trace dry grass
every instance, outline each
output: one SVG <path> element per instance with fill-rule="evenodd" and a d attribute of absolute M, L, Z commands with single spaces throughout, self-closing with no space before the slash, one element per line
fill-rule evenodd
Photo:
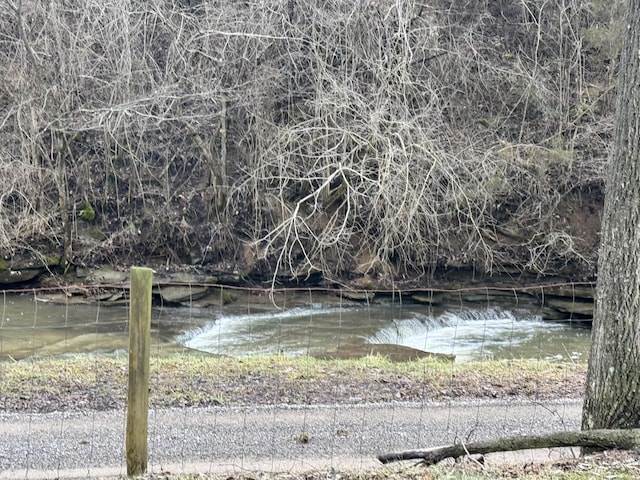
<path fill-rule="evenodd" d="M 632 480 L 640 477 L 640 462 L 637 454 L 632 452 L 608 452 L 583 458 L 560 462 L 491 465 L 484 466 L 468 459 L 452 464 L 429 467 L 400 465 L 379 467 L 375 469 L 354 471 L 311 471 L 299 473 L 286 473 L 276 474 L 260 473 L 260 478 L 266 480 L 497 480 L 510 479 L 533 480 Z M 207 474 L 191 475 L 168 475 L 150 478 L 161 478 L 169 480 L 193 480 L 197 479 L 218 480 L 222 478 Z M 256 477 L 241 474 L 234 476 L 224 476 L 228 480 L 249 480 Z"/>
<path fill-rule="evenodd" d="M 381 357 L 367 357 L 357 360 L 319 360 L 311 358 L 261 357 L 237 359 L 196 354 L 153 358 L 151 365 L 151 404 L 156 407 L 206 405 L 310 404 L 351 403 L 401 401 L 433 401 L 457 399 L 576 398 L 582 395 L 586 366 L 582 364 L 563 364 L 541 361 L 491 361 L 479 363 L 454 364 L 426 359 L 403 363 L 393 363 Z M 124 407 L 126 395 L 127 361 L 124 357 L 116 358 L 82 355 L 63 359 L 57 358 L 0 363 L 0 404 L 7 411 L 49 411 L 61 409 L 107 409 Z"/>

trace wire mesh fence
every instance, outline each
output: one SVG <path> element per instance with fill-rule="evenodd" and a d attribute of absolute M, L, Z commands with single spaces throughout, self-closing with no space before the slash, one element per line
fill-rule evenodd
<path fill-rule="evenodd" d="M 155 285 L 152 330 L 149 436 L 149 471 L 157 473 L 216 473 L 335 468 L 361 468 L 377 465 L 376 454 L 516 434 L 577 428 L 579 421 L 593 294 L 590 286 L 577 284 L 447 291 L 382 292 L 316 289 L 263 290 L 208 284 L 173 284 Z M 4 439 L 0 447 L 0 478 L 98 477 L 125 473 L 125 424 L 128 333 L 128 287 L 115 286 L 3 292 L 0 325 L 0 430 Z"/>

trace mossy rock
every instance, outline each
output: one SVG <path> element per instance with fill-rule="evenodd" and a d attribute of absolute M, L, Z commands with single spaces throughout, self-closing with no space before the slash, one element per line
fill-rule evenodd
<path fill-rule="evenodd" d="M 32 280 L 43 272 L 43 269 L 35 268 L 28 268 L 30 269 L 12 270 L 14 269 L 5 270 L 0 272 L 0 284 L 12 284 L 26 282 Z"/>
<path fill-rule="evenodd" d="M 42 253 L 36 255 L 30 254 L 26 255 L 4 256 L 0 257 L 0 272 L 12 272 L 13 277 L 19 276 L 15 272 L 44 269 L 48 267 L 53 267 L 60 266 L 62 259 L 59 255 L 51 253 Z"/>
<path fill-rule="evenodd" d="M 86 202 L 80 212 L 80 217 L 86 221 L 91 222 L 95 220 L 96 214 L 95 210 L 94 209 L 90 203 Z"/>
<path fill-rule="evenodd" d="M 413 361 L 423 358 L 436 358 L 440 360 L 451 362 L 455 361 L 455 355 L 437 353 L 429 352 L 402 345 L 382 344 L 366 344 L 364 345 L 344 345 L 337 348 L 331 349 L 322 354 L 314 355 L 316 358 L 333 360 L 338 359 L 346 360 L 363 358 L 367 356 L 379 356 L 384 357 L 393 362 L 404 362 Z"/>

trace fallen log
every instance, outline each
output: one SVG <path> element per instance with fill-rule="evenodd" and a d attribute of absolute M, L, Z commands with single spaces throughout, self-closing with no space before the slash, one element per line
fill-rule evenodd
<path fill-rule="evenodd" d="M 565 447 L 584 447 L 596 450 L 606 450 L 613 449 L 630 450 L 640 448 L 640 428 L 636 429 L 607 429 L 559 432 L 542 435 L 530 435 L 506 437 L 494 440 L 482 441 L 423 449 L 383 454 L 378 456 L 378 460 L 384 464 L 397 461 L 420 459 L 422 464 L 433 465 L 447 458 L 458 458 L 466 455 L 483 454 L 530 449 Z"/>

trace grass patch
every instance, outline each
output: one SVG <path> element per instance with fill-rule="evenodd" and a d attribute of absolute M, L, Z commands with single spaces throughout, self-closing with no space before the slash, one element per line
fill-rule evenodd
<path fill-rule="evenodd" d="M 467 398 L 502 398 L 525 397 L 530 398 L 579 397 L 583 389 L 586 365 L 531 360 L 474 362 L 458 364 L 431 359 L 421 359 L 403 363 L 391 362 L 384 357 L 372 356 L 354 360 L 323 360 L 307 357 L 274 356 L 241 358 L 219 357 L 200 354 L 173 354 L 151 359 L 151 405 L 157 407 L 205 405 L 229 405 L 236 406 L 283 403 L 295 404 L 344 403 L 439 400 Z M 0 405 L 11 411 L 27 410 L 48 411 L 70 407 L 102 409 L 119 408 L 125 404 L 128 362 L 126 356 L 108 357 L 92 355 L 78 355 L 64 358 L 44 358 L 0 363 Z"/>

